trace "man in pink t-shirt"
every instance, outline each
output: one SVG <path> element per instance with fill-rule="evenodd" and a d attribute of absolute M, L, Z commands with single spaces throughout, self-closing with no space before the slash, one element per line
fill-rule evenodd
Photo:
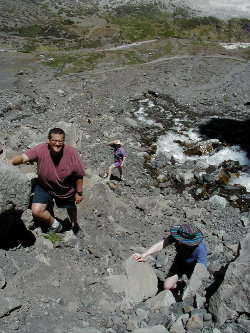
<path fill-rule="evenodd" d="M 62 231 L 62 226 L 60 222 L 55 219 L 47 209 L 49 203 L 54 200 L 57 206 L 61 208 L 66 208 L 73 226 L 74 231 L 79 233 L 80 228 L 77 222 L 77 212 L 76 205 L 83 200 L 82 193 L 83 178 L 85 174 L 84 166 L 78 153 L 74 148 L 64 143 L 65 137 L 65 132 L 59 128 L 54 128 L 49 131 L 48 138 L 48 142 L 40 144 L 24 152 L 23 154 L 13 157 L 9 162 L 14 165 L 19 165 L 28 162 L 37 162 L 38 183 L 35 189 L 31 207 L 33 216 L 42 221 L 46 222 L 49 228 L 48 231 L 53 233 Z"/>

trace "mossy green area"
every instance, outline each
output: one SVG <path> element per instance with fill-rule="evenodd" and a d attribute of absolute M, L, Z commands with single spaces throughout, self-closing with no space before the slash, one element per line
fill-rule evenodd
<path fill-rule="evenodd" d="M 63 241 L 63 237 L 61 235 L 53 233 L 48 233 L 50 234 L 47 234 L 43 237 L 47 239 L 54 244 L 54 243 L 58 242 Z"/>

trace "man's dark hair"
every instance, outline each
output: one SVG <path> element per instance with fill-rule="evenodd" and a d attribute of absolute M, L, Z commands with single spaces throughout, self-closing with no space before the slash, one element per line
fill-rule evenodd
<path fill-rule="evenodd" d="M 50 139 L 52 134 L 59 134 L 64 136 L 65 139 L 65 132 L 60 128 L 54 128 L 50 130 L 48 134 L 48 139 Z"/>

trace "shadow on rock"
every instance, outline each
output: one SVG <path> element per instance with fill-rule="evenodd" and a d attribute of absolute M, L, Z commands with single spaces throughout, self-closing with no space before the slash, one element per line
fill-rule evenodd
<path fill-rule="evenodd" d="M 224 279 L 225 274 L 228 267 L 228 263 L 227 265 L 220 268 L 220 270 L 214 273 L 213 272 L 214 279 L 213 283 L 206 288 L 206 298 L 208 299 L 213 296 L 213 295 L 218 289 L 222 283 Z"/>
<path fill-rule="evenodd" d="M 8 250 L 8 249 L 17 247 L 19 245 L 26 247 L 32 246 L 35 243 L 36 239 L 32 232 L 31 231 L 27 229 L 25 225 L 21 219 L 21 214 L 17 214 L 15 215 L 9 216 L 9 214 L 1 214 L 0 218 L 1 220 L 1 225 L 5 224 L 6 228 L 2 229 L 1 228 L 0 239 L 0 249 Z"/>
<path fill-rule="evenodd" d="M 247 156 L 250 160 L 250 144 L 249 140 L 250 124 L 250 119 L 243 121 L 231 119 L 224 118 L 212 118 L 205 124 L 199 126 L 199 130 L 200 134 L 205 136 L 211 139 L 215 138 L 218 139 L 222 142 L 234 145 L 238 145 L 247 152 Z"/>

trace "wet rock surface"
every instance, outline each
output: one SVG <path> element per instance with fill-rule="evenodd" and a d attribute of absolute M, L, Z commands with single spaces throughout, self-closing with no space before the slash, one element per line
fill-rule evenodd
<path fill-rule="evenodd" d="M 0 82 L 1 89 L 0 118 L 1 159 L 0 164 L 1 186 L 0 204 L 1 229 L 4 224 L 7 229 L 0 235 L 4 240 L 0 246 L 0 330 L 5 333 L 16 331 L 23 333 L 46 332 L 60 333 L 187 332 L 200 332 L 243 333 L 249 328 L 249 301 L 247 294 L 249 287 L 249 192 L 242 186 L 232 186 L 229 179 L 248 167 L 225 159 L 220 166 L 211 165 L 201 157 L 213 154 L 228 145 L 238 144 L 249 154 L 249 108 L 246 102 L 249 95 L 249 64 L 246 60 L 220 57 L 188 57 L 184 59 L 173 59 L 107 71 L 97 70 L 70 75 L 60 75 L 52 68 L 42 66 L 33 55 L 13 52 L 1 52 L 0 56 L 4 67 Z M 56 125 L 66 130 L 66 142 L 77 148 L 86 164 L 87 174 L 84 180 L 84 202 L 78 206 L 78 221 L 84 232 L 84 238 L 77 238 L 68 225 L 67 214 L 54 206 L 54 213 L 64 225 L 64 231 L 57 240 L 48 239 L 32 218 L 28 202 L 35 178 L 35 166 L 13 167 L 7 163 L 7 159 L 35 144 L 46 141 L 48 130 Z M 135 252 L 140 252 L 165 236 L 171 225 L 193 221 L 204 233 L 208 251 L 208 274 L 196 267 L 198 273 L 189 280 L 184 278 L 183 290 L 175 294 L 162 290 L 162 284 L 175 256 L 175 250 L 171 247 L 152 257 L 147 258 L 146 263 L 136 263 L 127 259 Z M 118 138 L 123 142 L 128 154 L 125 176 L 126 180 L 121 182 L 115 171 L 109 185 L 102 176 L 112 161 L 112 153 L 107 143 Z M 173 152 L 163 153 L 159 148 L 159 137 L 172 132 L 178 135 L 176 144 L 186 150 L 186 155 L 197 158 L 181 164 Z M 204 135 L 194 145 L 181 136 L 191 130 Z M 235 142 L 228 133 L 235 130 L 237 134 Z"/>

